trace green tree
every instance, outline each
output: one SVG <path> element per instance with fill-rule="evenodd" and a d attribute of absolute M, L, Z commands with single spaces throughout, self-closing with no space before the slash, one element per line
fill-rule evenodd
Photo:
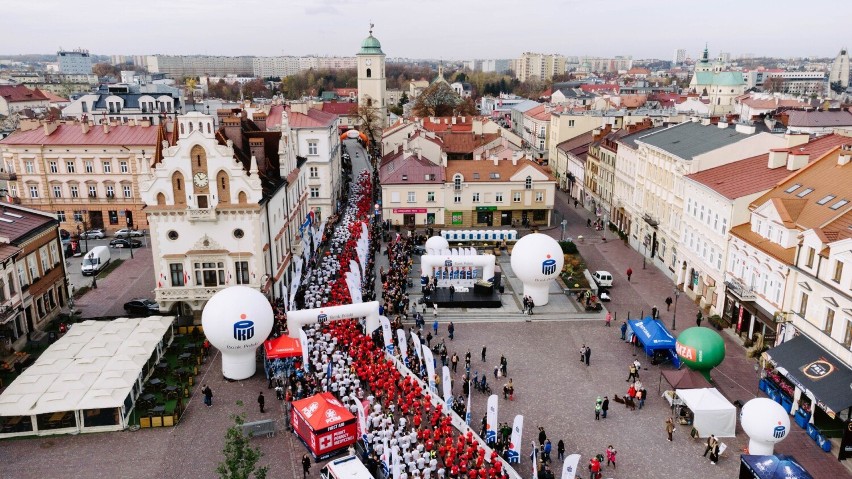
<path fill-rule="evenodd" d="M 408 96 L 406 92 L 403 92 L 397 105 L 401 108 L 410 101 Z"/>
<path fill-rule="evenodd" d="M 268 466 L 258 467 L 257 463 L 263 455 L 259 448 L 252 447 L 249 442 L 250 438 L 243 434 L 242 427 L 245 421 L 244 415 L 232 415 L 235 424 L 227 430 L 225 438 L 225 445 L 223 450 L 224 460 L 218 464 L 216 471 L 221 479 L 248 479 L 252 476 L 256 479 L 265 479 L 268 472 Z"/>

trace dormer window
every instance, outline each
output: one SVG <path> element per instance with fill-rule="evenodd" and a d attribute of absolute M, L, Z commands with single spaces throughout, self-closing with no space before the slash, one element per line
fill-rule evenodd
<path fill-rule="evenodd" d="M 525 180 L 525 189 L 529 190 L 532 189 L 532 180 L 531 176 L 527 176 Z"/>
<path fill-rule="evenodd" d="M 797 197 L 801 198 L 807 195 L 813 191 L 813 188 L 807 188 L 803 190 L 796 195 Z"/>
<path fill-rule="evenodd" d="M 475 172 L 474 174 L 473 172 L 473 179 L 476 180 L 480 179 L 480 177 L 479 173 Z"/>
<path fill-rule="evenodd" d="M 839 201 L 831 206 L 830 205 L 830 209 L 835 210 L 837 210 L 842 207 L 849 203 L 849 201 L 844 199 Z"/>
<path fill-rule="evenodd" d="M 454 189 L 457 190 L 461 190 L 462 188 L 462 177 L 460 174 L 456 174 L 453 179 L 454 185 Z"/>
<path fill-rule="evenodd" d="M 791 193 L 800 187 L 801 187 L 801 184 L 794 184 L 784 191 L 787 193 Z"/>
<path fill-rule="evenodd" d="M 835 195 L 828 195 L 826 196 L 817 202 L 818 205 L 825 205 L 836 197 Z"/>
<path fill-rule="evenodd" d="M 406 175 L 402 175 L 402 181 L 408 181 L 408 176 Z"/>

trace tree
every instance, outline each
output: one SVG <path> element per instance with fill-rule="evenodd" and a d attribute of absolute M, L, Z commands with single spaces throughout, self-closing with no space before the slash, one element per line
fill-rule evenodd
<path fill-rule="evenodd" d="M 243 96 L 246 98 L 252 98 L 271 97 L 270 92 L 265 82 L 261 79 L 254 79 L 242 85 Z"/>
<path fill-rule="evenodd" d="M 461 98 L 455 93 L 449 85 L 444 82 L 436 82 L 428 87 L 418 96 L 411 112 L 418 117 L 440 116 L 450 116 L 458 112 L 459 106 L 463 103 Z"/>
<path fill-rule="evenodd" d="M 257 463 L 263 455 L 259 448 L 252 447 L 249 443 L 250 438 L 243 434 L 242 427 L 245 421 L 244 415 L 232 415 L 235 424 L 228 429 L 225 436 L 225 445 L 223 450 L 224 460 L 218 464 L 216 471 L 221 479 L 248 479 L 253 476 L 257 479 L 265 479 L 268 472 L 268 466 L 257 467 Z"/>
<path fill-rule="evenodd" d="M 769 77 L 764 80 L 763 86 L 763 90 L 767 92 L 778 92 L 782 91 L 783 87 L 783 79 L 778 77 Z"/>
<path fill-rule="evenodd" d="M 381 129 L 381 123 L 382 119 L 377 108 L 363 104 L 353 104 L 349 114 L 358 117 L 356 122 L 359 126 L 359 130 L 369 138 L 371 145 L 375 145 L 376 141 Z"/>
<path fill-rule="evenodd" d="M 100 77 L 111 76 L 118 77 L 120 73 L 119 69 L 108 63 L 97 63 L 92 66 L 92 73 Z"/>
<path fill-rule="evenodd" d="M 406 92 L 403 92 L 397 105 L 401 108 L 410 101 L 408 96 Z"/>

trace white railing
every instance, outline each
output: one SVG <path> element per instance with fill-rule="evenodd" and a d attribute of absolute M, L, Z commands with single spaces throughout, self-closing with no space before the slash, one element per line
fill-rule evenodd
<path fill-rule="evenodd" d="M 191 221 L 216 221 L 216 212 L 214 208 L 204 208 L 202 209 L 191 209 L 187 210 L 188 219 Z"/>

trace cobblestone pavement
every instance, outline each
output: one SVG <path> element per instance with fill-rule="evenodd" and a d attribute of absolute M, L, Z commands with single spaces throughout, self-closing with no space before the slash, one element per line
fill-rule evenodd
<path fill-rule="evenodd" d="M 119 258 L 124 260 L 121 265 L 104 277 L 99 276 L 97 282 L 98 288 L 90 290 L 75 302 L 75 306 L 82 314 L 83 318 L 111 317 L 126 315 L 122 305 L 128 300 L 139 297 L 153 299 L 156 284 L 155 279 L 151 247 L 134 249 L 134 259 L 130 258 L 129 250 L 117 249 L 110 249 L 113 261 Z M 85 277 L 84 283 L 75 285 L 79 287 L 91 284 L 91 277 Z M 72 258 L 72 261 L 80 258 Z"/>

